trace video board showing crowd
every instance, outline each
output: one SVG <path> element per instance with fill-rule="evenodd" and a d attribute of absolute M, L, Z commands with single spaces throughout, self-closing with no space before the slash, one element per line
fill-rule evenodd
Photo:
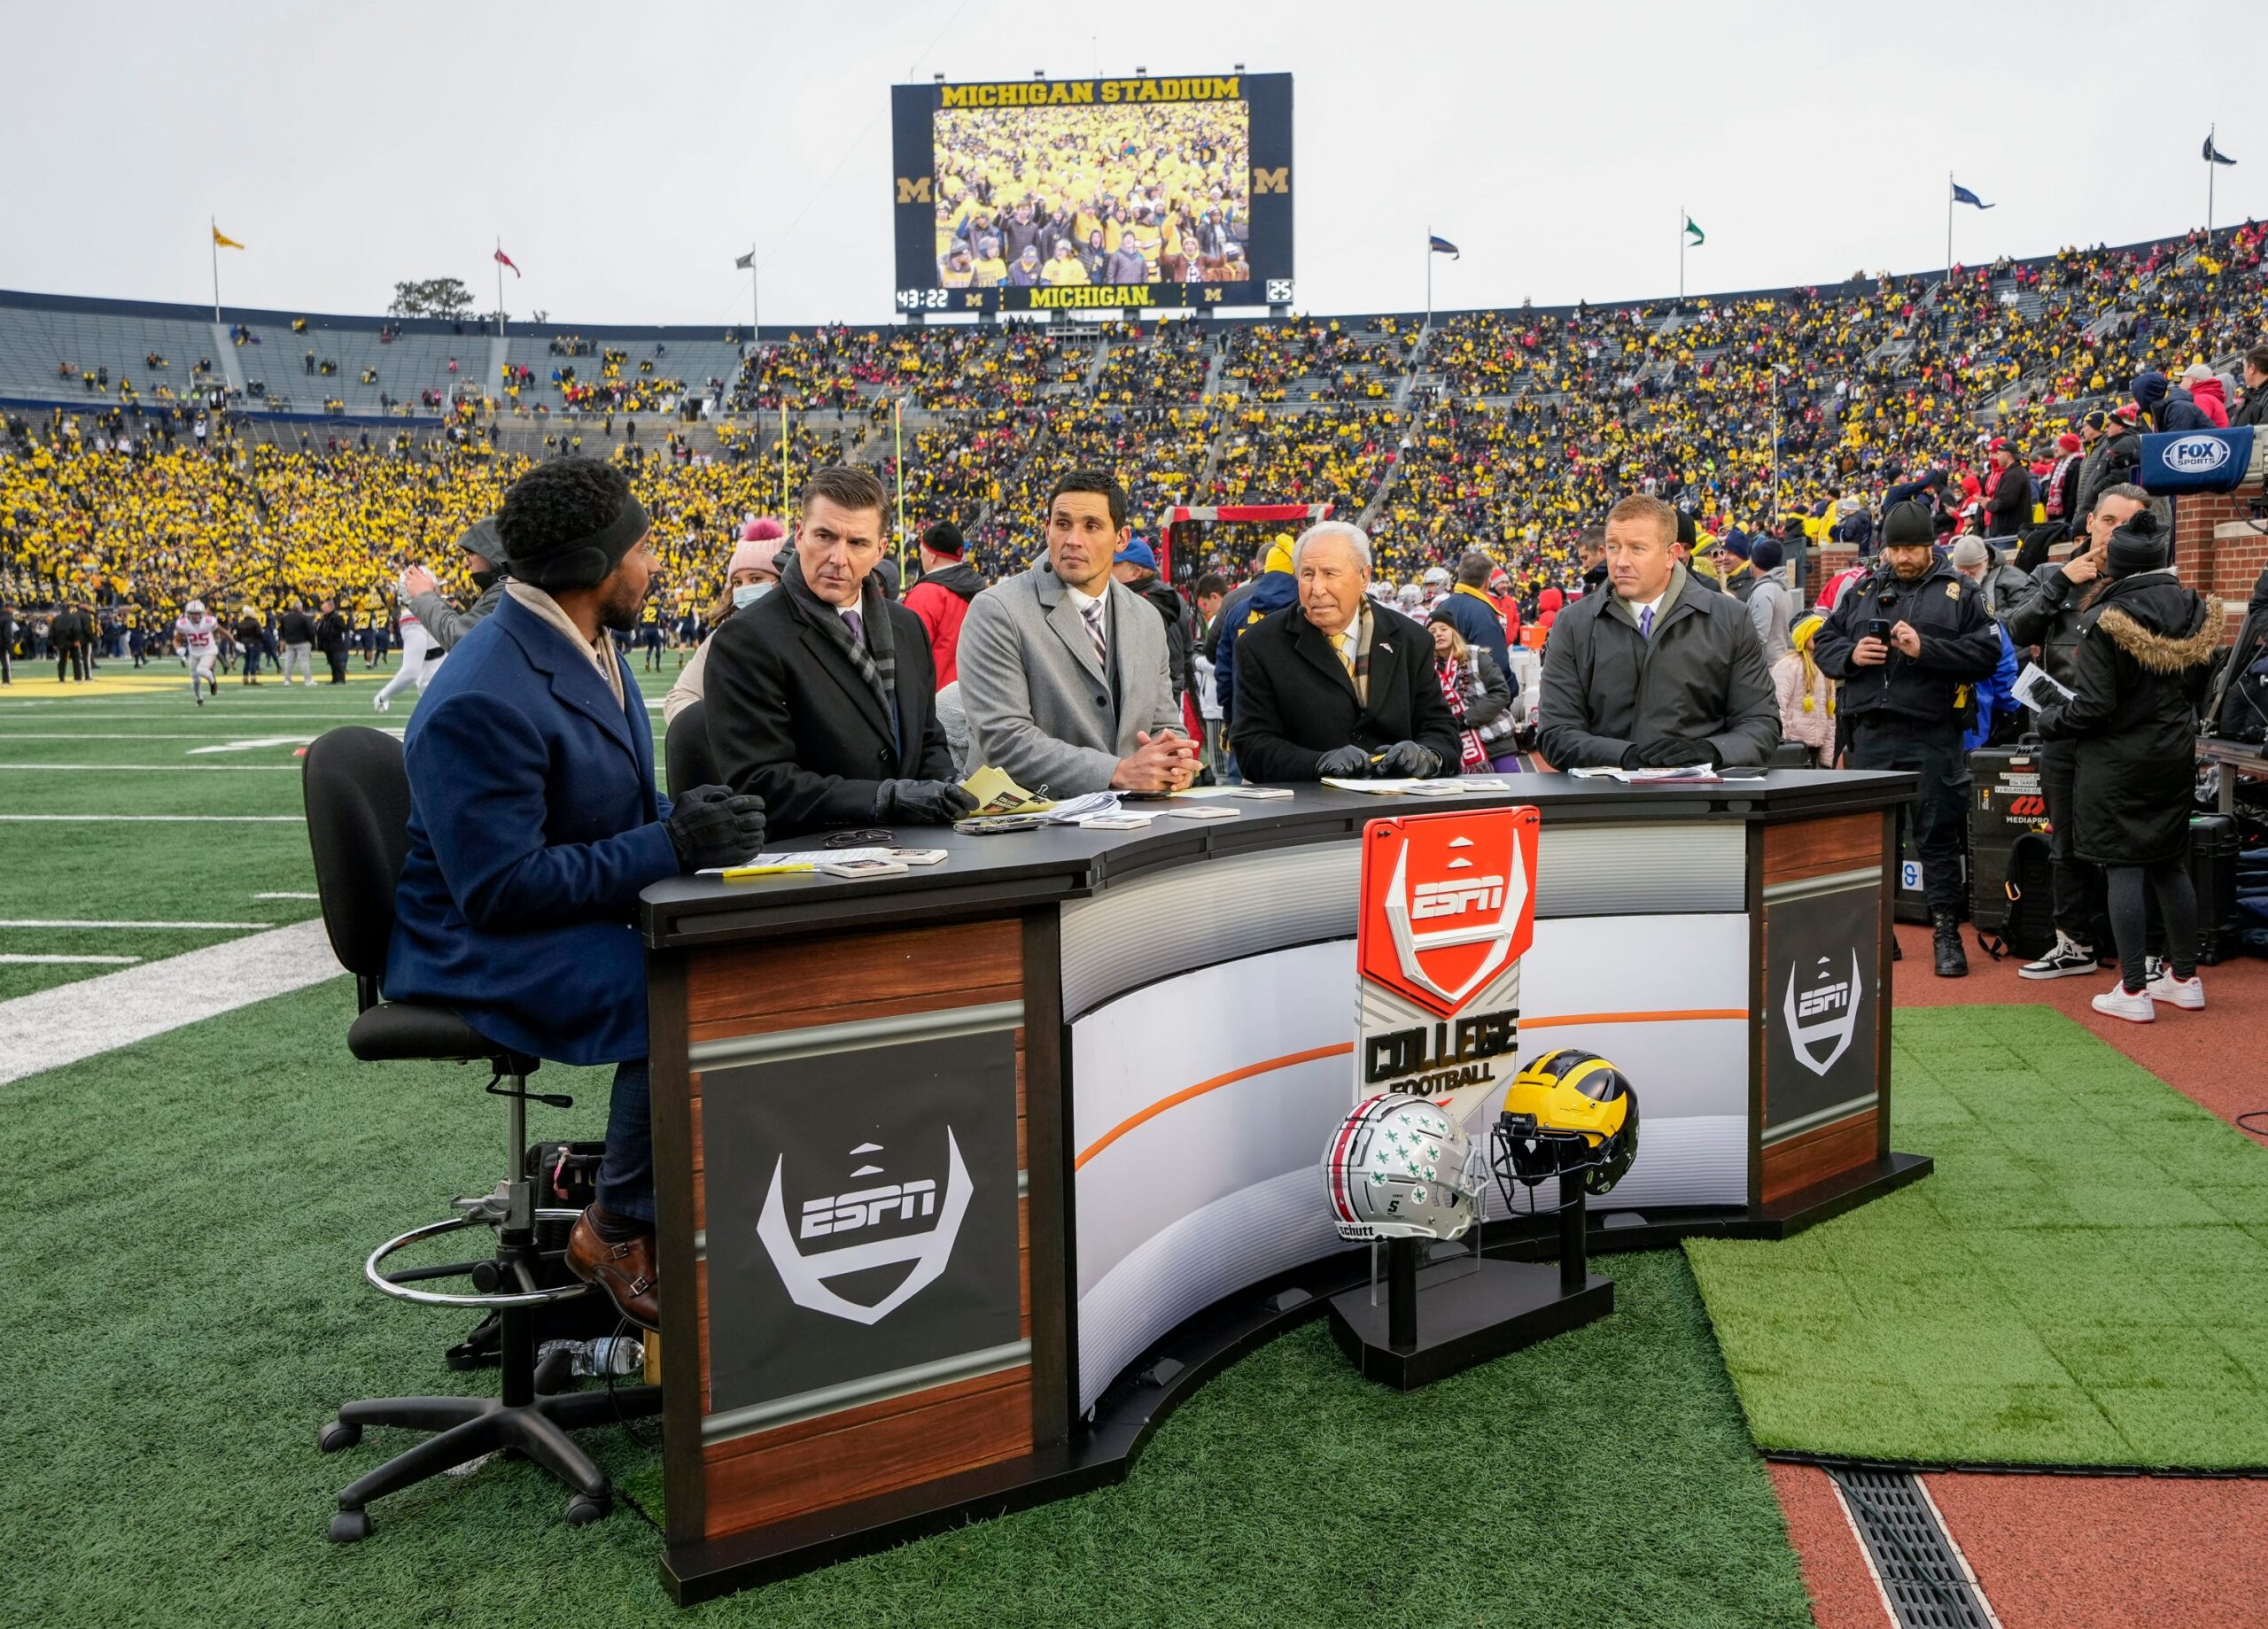
<path fill-rule="evenodd" d="M 901 314 L 1282 306 L 1293 303 L 1292 75 L 1242 74 L 938 83 L 893 88 L 896 304 Z"/>

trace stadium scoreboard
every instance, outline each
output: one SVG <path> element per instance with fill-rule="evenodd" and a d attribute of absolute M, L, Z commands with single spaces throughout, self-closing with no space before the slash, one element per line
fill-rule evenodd
<path fill-rule="evenodd" d="M 898 85 L 892 89 L 896 308 L 904 314 L 1278 306 L 1293 303 L 1292 75 L 1230 74 Z"/>

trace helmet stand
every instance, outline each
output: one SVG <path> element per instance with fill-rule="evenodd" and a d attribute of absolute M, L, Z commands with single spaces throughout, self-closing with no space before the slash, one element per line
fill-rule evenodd
<path fill-rule="evenodd" d="M 1614 1284 L 1587 1270 L 1587 1204 L 1580 1181 L 1562 1182 L 1559 1267 L 1458 1253 L 1444 1260 L 1426 1261 L 1432 1241 L 1414 1237 L 1386 1239 L 1386 1305 L 1376 1304 L 1374 1282 L 1332 1297 L 1327 1311 L 1334 1339 L 1364 1377 L 1407 1392 L 1607 1315 L 1613 1307 Z"/>

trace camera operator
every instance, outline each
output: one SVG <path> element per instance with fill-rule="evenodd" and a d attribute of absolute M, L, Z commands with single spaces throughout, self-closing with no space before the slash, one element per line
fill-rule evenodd
<path fill-rule="evenodd" d="M 1891 506 L 1884 516 L 1882 562 L 1869 578 L 1853 586 L 1814 641 L 1818 667 L 1844 684 L 1841 710 L 1852 731 L 1845 763 L 1850 768 L 1913 771 L 1920 775 L 1919 796 L 1906 812 L 1924 870 L 1935 942 L 1935 972 L 1942 977 L 1965 976 L 1969 969 L 1959 930 L 1968 775 L 1961 745 L 1963 692 L 1992 675 L 2000 658 L 2000 636 L 1975 587 L 1936 555 L 1934 519 L 1921 504 L 1904 502 Z"/>

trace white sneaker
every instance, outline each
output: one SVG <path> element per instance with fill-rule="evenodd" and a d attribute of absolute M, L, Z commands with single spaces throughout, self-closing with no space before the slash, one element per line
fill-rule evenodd
<path fill-rule="evenodd" d="M 2126 992 L 2122 979 L 2109 990 L 2093 997 L 2092 1003 L 2093 1009 L 2101 1013 L 2138 1023 L 2147 1023 L 2155 1021 L 2155 1008 L 2150 990 L 2136 993 Z"/>
<path fill-rule="evenodd" d="M 2200 976 L 2194 974 L 2186 981 L 2175 979 L 2169 971 L 2163 971 L 2149 981 L 2146 993 L 2155 1002 L 2166 1003 L 2184 1010 L 2195 1011 L 2202 1010 L 2206 1004 Z"/>

